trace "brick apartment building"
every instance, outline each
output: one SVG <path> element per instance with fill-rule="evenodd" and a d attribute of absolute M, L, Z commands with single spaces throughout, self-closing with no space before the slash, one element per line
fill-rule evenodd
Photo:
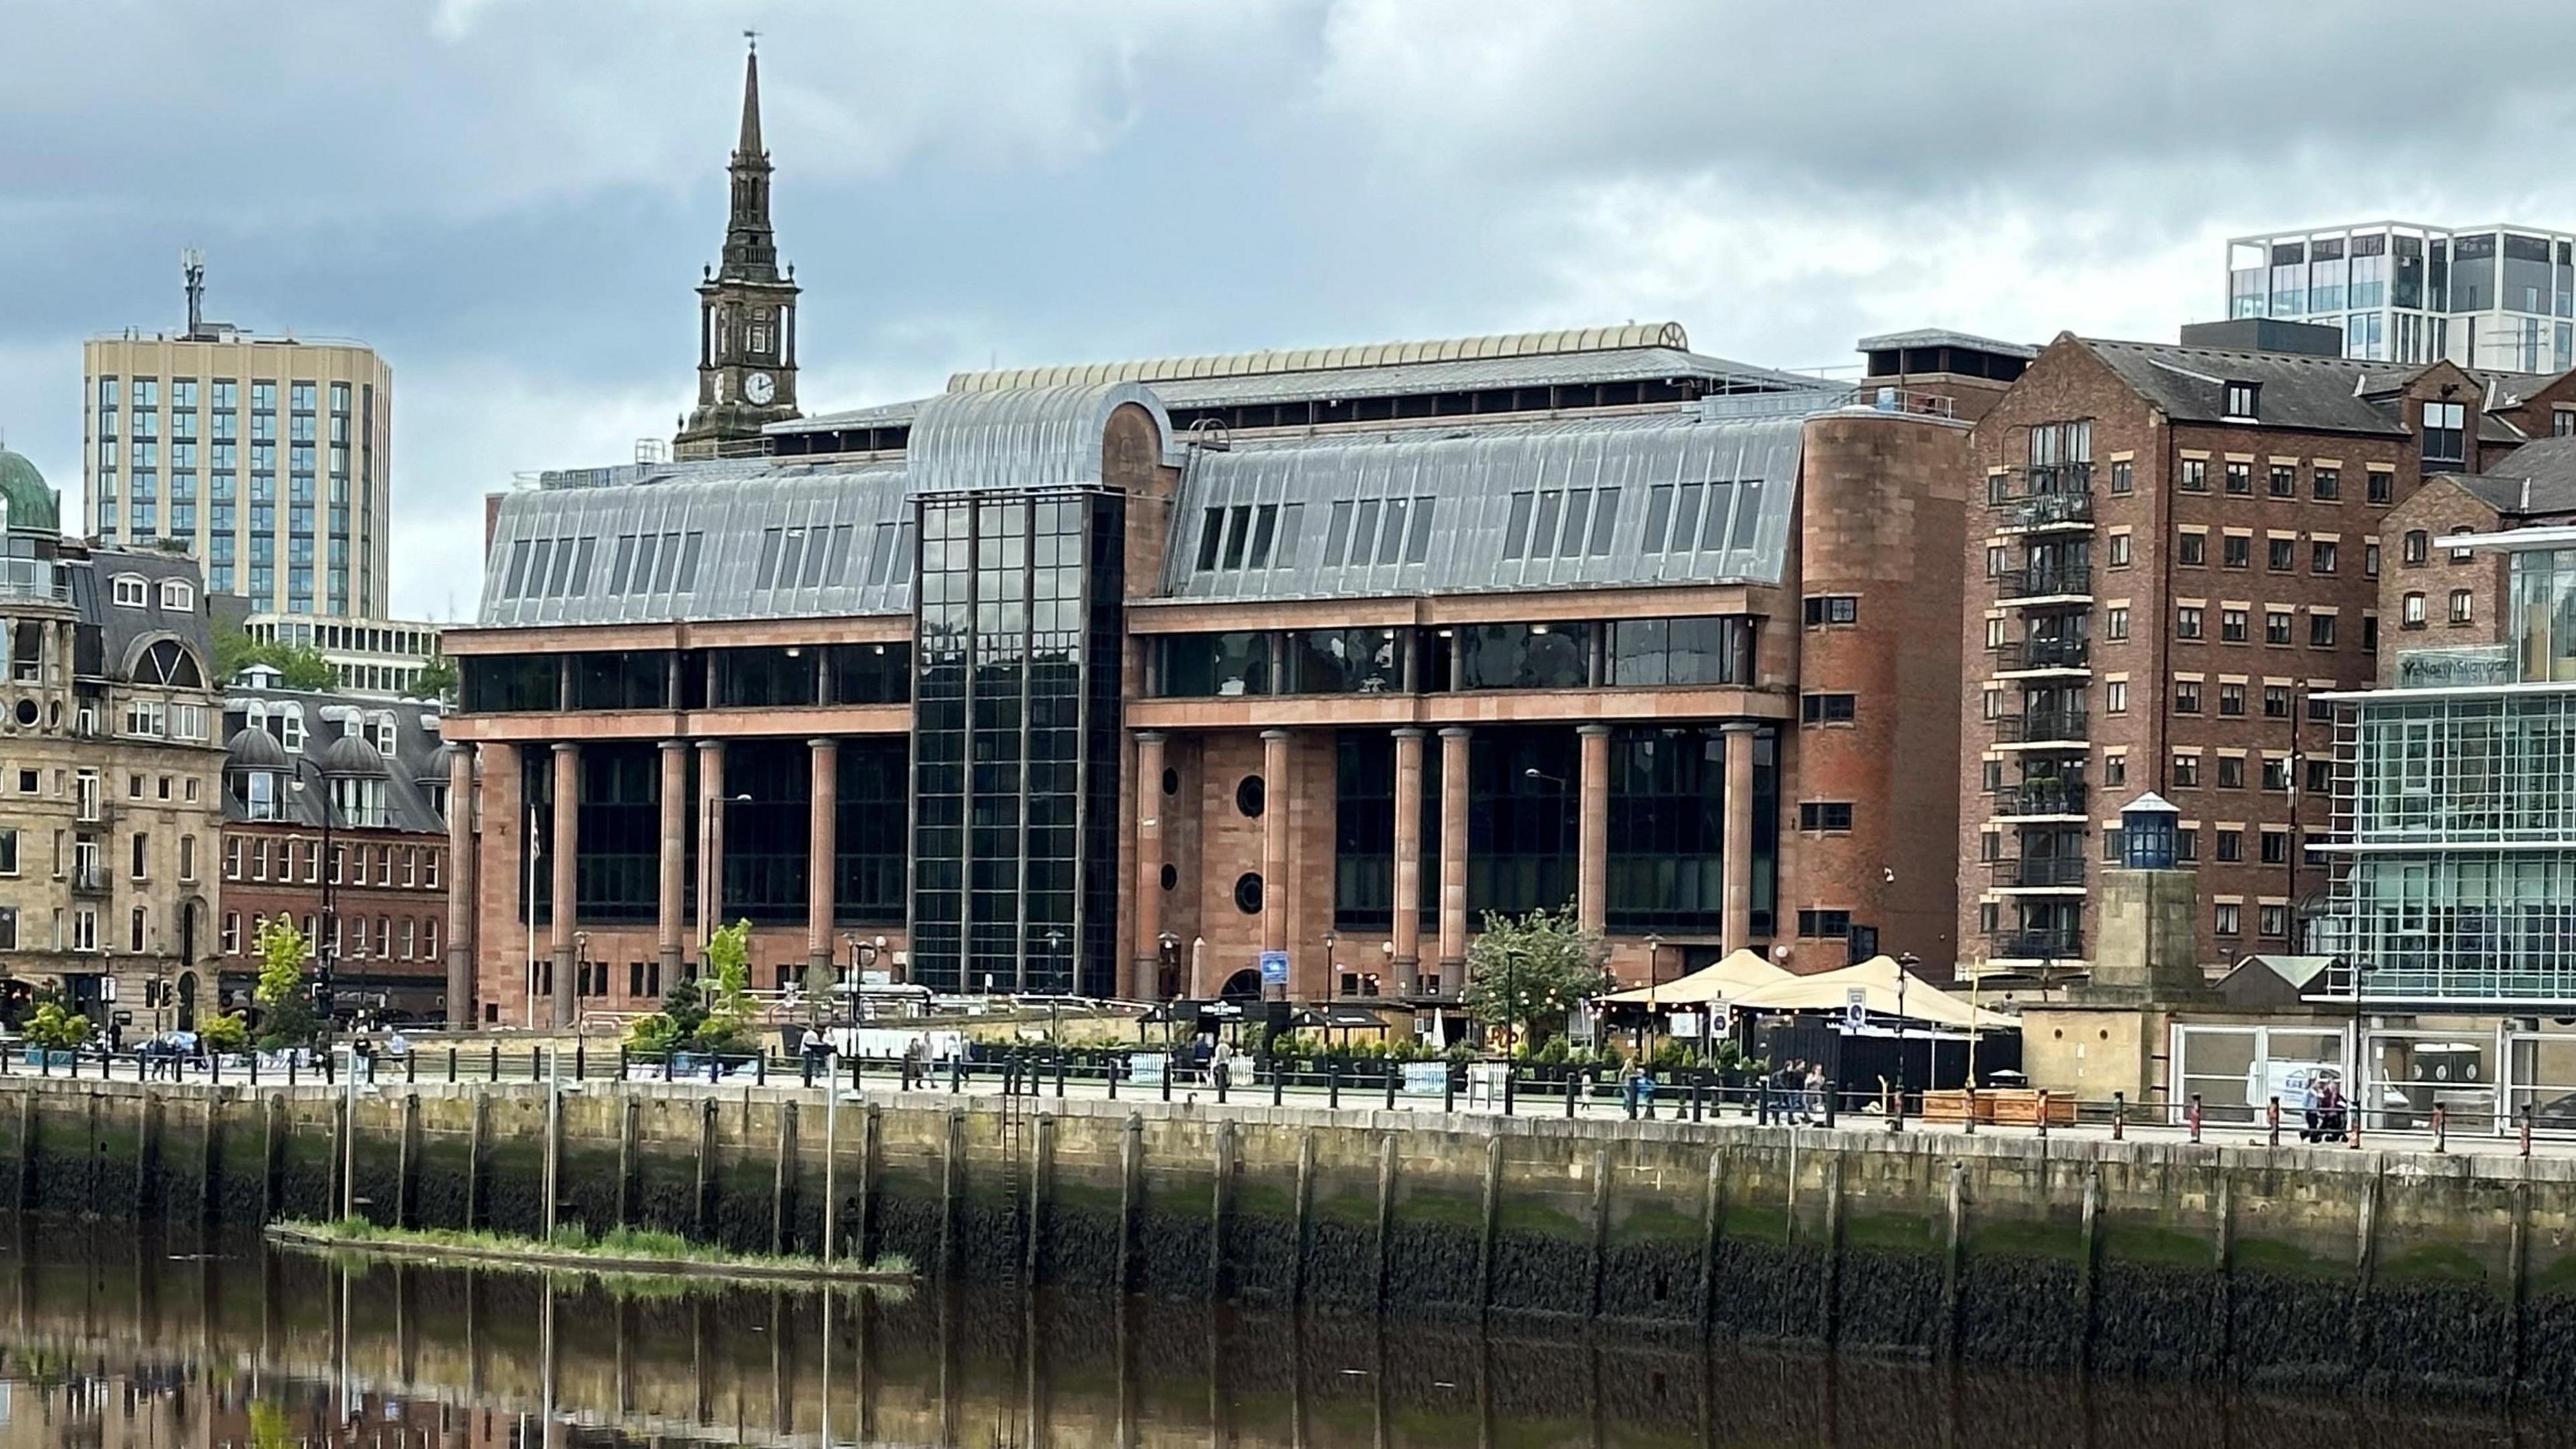
<path fill-rule="evenodd" d="M 2420 567 L 2402 520 L 2428 472 L 2477 473 L 2532 438 L 2567 430 L 2576 379 L 2471 374 L 2450 363 L 2404 366 L 2343 359 L 2333 330 L 2254 320 L 2187 328 L 2179 345 L 2058 337 L 1975 429 L 1988 513 L 1972 532 L 1964 645 L 1976 681 L 1964 700 L 1961 923 L 1966 959 L 1999 976 L 2058 977 L 2085 969 L 2100 864 L 2117 856 L 2119 806 L 2151 789 L 2180 808 L 2183 848 L 2201 879 L 2200 954 L 2205 964 L 2300 948 L 2303 922 L 2321 912 L 2327 871 L 2308 846 L 2325 838 L 2334 707 L 2324 696 L 2370 684 L 2392 628 L 2414 628 L 2403 580 Z"/>
<path fill-rule="evenodd" d="M 449 754 L 431 706 L 282 689 L 273 670 L 254 668 L 226 692 L 221 986 L 228 1009 L 248 1005 L 260 966 L 254 950 L 259 921 L 284 914 L 296 920 L 331 969 L 336 1009 L 389 1021 L 443 1020 L 446 1010 L 444 943 L 449 905 L 446 810 Z"/>

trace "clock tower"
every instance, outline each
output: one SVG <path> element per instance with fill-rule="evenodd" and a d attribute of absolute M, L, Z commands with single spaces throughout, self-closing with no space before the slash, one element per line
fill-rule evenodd
<path fill-rule="evenodd" d="M 719 266 L 708 272 L 697 289 L 700 300 L 700 347 L 697 402 L 674 439 L 675 455 L 686 459 L 759 454 L 762 426 L 800 416 L 796 401 L 795 312 L 798 293 L 791 267 L 781 274 L 770 216 L 771 165 L 762 141 L 755 39 L 747 59 L 740 133 L 730 161 L 730 214 Z"/>

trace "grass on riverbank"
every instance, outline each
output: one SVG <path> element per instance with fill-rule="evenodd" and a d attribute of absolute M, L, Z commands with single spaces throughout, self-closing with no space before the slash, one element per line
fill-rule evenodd
<path fill-rule="evenodd" d="M 551 1239 L 483 1230 L 397 1229 L 354 1217 L 333 1221 L 281 1220 L 272 1225 L 278 1230 L 328 1246 L 362 1248 L 371 1246 L 457 1250 L 479 1254 L 523 1256 L 533 1260 L 588 1259 L 611 1269 L 639 1262 L 668 1263 L 674 1268 L 745 1269 L 767 1272 L 826 1272 L 826 1264 L 817 1256 L 744 1253 L 690 1241 L 675 1233 L 622 1227 L 597 1236 L 577 1224 L 559 1227 Z M 836 1274 L 860 1273 L 890 1279 L 911 1278 L 915 1265 L 902 1254 L 886 1254 L 867 1264 L 835 1263 L 829 1270 Z"/>

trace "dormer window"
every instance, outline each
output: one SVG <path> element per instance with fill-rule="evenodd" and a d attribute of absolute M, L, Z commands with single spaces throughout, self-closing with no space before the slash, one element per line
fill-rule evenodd
<path fill-rule="evenodd" d="M 369 741 L 379 753 L 389 759 L 395 757 L 397 746 L 397 727 L 395 715 L 388 711 L 375 713 L 369 720 Z"/>
<path fill-rule="evenodd" d="M 119 607 L 144 608 L 148 603 L 148 583 L 143 577 L 135 575 L 119 575 L 112 579 L 112 602 Z"/>
<path fill-rule="evenodd" d="M 2427 402 L 2422 405 L 2423 431 L 2422 454 L 2425 462 L 2459 463 L 2465 461 L 2465 405 L 2457 402 Z"/>
<path fill-rule="evenodd" d="M 2225 415 L 2230 418 L 2259 419 L 2259 383 L 2247 381 L 2230 381 L 2225 384 Z"/>
<path fill-rule="evenodd" d="M 165 611 L 188 612 L 193 610 L 194 591 L 187 581 L 173 579 L 163 581 L 160 587 L 160 604 Z"/>

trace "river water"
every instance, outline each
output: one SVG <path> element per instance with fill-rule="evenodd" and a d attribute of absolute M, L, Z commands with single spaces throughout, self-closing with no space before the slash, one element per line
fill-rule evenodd
<path fill-rule="evenodd" d="M 0 1240 L 0 1446 L 371 1446 L 954 1445 L 977 1449 L 1267 1449 L 1634 1449 L 1757 1446 L 1910 1449 L 2029 1445 L 2092 1449 L 2446 1449 L 2576 1443 L 2571 1421 L 2490 1406 L 2372 1403 L 2333 1394 L 2212 1388 L 1928 1366 L 1791 1351 L 1641 1342 L 1629 1335 L 1243 1314 L 1148 1300 L 1029 1299 L 1006 1288 L 959 1294 L 769 1289 L 335 1261 L 247 1244 L 198 1253 L 116 1229 L 68 1225 L 28 1227 Z"/>

